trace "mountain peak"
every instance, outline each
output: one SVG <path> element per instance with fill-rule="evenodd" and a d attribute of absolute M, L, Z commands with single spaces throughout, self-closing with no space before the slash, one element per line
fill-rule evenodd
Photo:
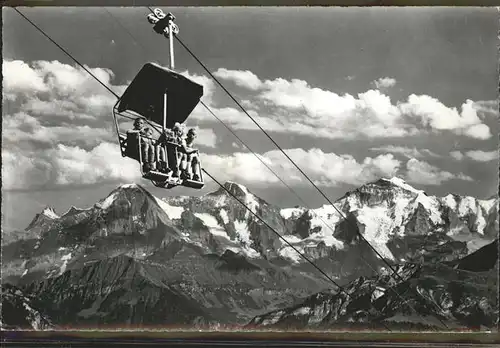
<path fill-rule="evenodd" d="M 209 195 L 213 195 L 217 196 L 222 194 L 226 194 L 228 190 L 230 192 L 229 193 L 237 197 L 245 197 L 252 194 L 251 193 L 247 187 L 238 183 L 231 181 L 226 181 L 221 188 L 209 194 Z"/>
<path fill-rule="evenodd" d="M 96 203 L 96 206 L 104 210 L 108 208 L 120 197 L 128 197 L 128 196 L 142 193 L 152 197 L 150 193 L 138 184 L 133 183 L 131 184 L 124 184 L 119 186 L 111 192 L 108 196 Z"/>
<path fill-rule="evenodd" d="M 419 194 L 424 192 L 422 190 L 418 190 L 411 186 L 412 185 L 407 184 L 405 180 L 401 178 L 397 177 L 393 177 L 391 178 L 382 178 L 381 180 L 389 182 L 396 186 L 397 186 L 411 192 Z"/>
<path fill-rule="evenodd" d="M 86 211 L 88 209 L 84 209 L 78 208 L 73 205 L 68 210 L 68 211 L 62 215 L 63 217 L 71 215 L 78 214 L 78 213 Z"/>
<path fill-rule="evenodd" d="M 230 181 L 226 181 L 224 184 L 224 186 L 228 191 L 237 196 L 244 196 L 249 194 L 249 190 L 244 186 L 235 182 Z"/>
<path fill-rule="evenodd" d="M 60 216 L 56 213 L 54 208 L 50 206 L 46 206 L 41 213 L 43 215 L 51 219 L 58 219 L 59 217 Z"/>
<path fill-rule="evenodd" d="M 133 189 L 140 188 L 140 186 L 134 183 L 129 183 L 131 184 L 123 184 L 118 187 L 118 189 Z"/>
<path fill-rule="evenodd" d="M 33 219 L 25 230 L 31 230 L 35 228 L 42 228 L 43 226 L 47 226 L 51 225 L 56 222 L 54 221 L 60 218 L 60 216 L 55 212 L 54 208 L 50 206 L 46 206 L 40 213 L 36 214 L 34 218 Z"/>

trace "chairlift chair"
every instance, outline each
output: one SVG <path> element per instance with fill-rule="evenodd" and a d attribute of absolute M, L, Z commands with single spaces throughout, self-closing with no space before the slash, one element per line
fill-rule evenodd
<path fill-rule="evenodd" d="M 184 123 L 198 103 L 203 94 L 203 86 L 172 70 L 150 62 L 145 64 L 113 107 L 113 115 L 122 156 L 131 158 L 139 162 L 143 178 L 149 179 L 156 186 L 169 189 L 180 185 L 200 190 L 204 185 L 201 161 L 199 160 L 200 173 L 198 173 L 200 180 L 196 181 L 189 179 L 175 179 L 171 177 L 178 165 L 178 152 L 181 146 L 173 142 L 167 142 L 163 145 L 170 173 L 165 173 L 155 169 L 144 173 L 141 143 L 141 135 L 133 136 L 129 133 L 120 132 L 119 120 L 141 118 L 154 130 L 161 134 L 167 128 L 172 128 L 175 123 Z"/>

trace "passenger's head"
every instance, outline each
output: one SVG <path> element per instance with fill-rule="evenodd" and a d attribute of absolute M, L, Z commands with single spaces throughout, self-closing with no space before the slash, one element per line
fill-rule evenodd
<path fill-rule="evenodd" d="M 175 123 L 172 129 L 173 129 L 173 131 L 177 134 L 181 134 L 183 133 L 183 129 L 180 123 Z"/>
<path fill-rule="evenodd" d="M 152 129 L 148 127 L 149 128 L 145 128 L 144 131 L 146 136 L 152 138 L 153 134 L 153 133 Z"/>
<path fill-rule="evenodd" d="M 137 129 L 142 129 L 144 127 L 145 123 L 143 119 L 141 118 L 136 118 L 134 121 L 134 128 Z"/>
<path fill-rule="evenodd" d="M 196 132 L 194 128 L 192 128 L 188 130 L 187 135 L 188 138 L 193 139 L 196 137 Z"/>

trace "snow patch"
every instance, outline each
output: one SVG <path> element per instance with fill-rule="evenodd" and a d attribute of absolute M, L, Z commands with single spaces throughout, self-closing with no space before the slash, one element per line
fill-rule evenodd
<path fill-rule="evenodd" d="M 409 185 L 402 179 L 397 177 L 392 177 L 394 178 L 388 179 L 384 178 L 383 180 L 388 181 L 394 184 L 395 185 L 400 187 L 408 191 L 419 194 L 423 193 L 423 191 L 415 189 L 415 188 Z"/>
<path fill-rule="evenodd" d="M 303 214 L 304 213 L 304 209 L 302 208 L 284 208 L 286 209 L 281 209 L 280 213 L 281 217 L 285 219 L 296 218 Z"/>
<path fill-rule="evenodd" d="M 394 257 L 386 244 L 389 240 L 389 234 L 393 228 L 393 222 L 391 218 L 387 216 L 385 207 L 372 207 L 374 208 L 364 207 L 360 212 L 357 220 L 365 226 L 363 235 L 370 243 L 383 257 L 394 260 Z"/>
<path fill-rule="evenodd" d="M 124 184 L 119 187 L 122 188 L 127 189 L 130 188 L 138 188 L 138 185 L 134 183 L 130 183 L 132 184 Z"/>
<path fill-rule="evenodd" d="M 464 197 L 463 197 L 458 206 L 458 214 L 461 216 L 467 215 L 470 212 L 474 212 L 476 209 L 475 200 L 473 197 L 468 196 Z"/>
<path fill-rule="evenodd" d="M 311 308 L 309 307 L 301 307 L 297 309 L 292 313 L 292 314 L 296 316 L 303 315 L 309 315 L 311 311 Z"/>
<path fill-rule="evenodd" d="M 101 209 L 104 209 L 102 210 L 109 208 L 115 200 L 116 198 L 117 193 L 115 192 L 108 196 L 101 204 Z"/>
<path fill-rule="evenodd" d="M 42 212 L 43 215 L 47 217 L 52 219 L 56 219 L 60 218 L 51 207 L 46 207 Z"/>
<path fill-rule="evenodd" d="M 222 219 L 224 223 L 224 224 L 228 224 L 229 222 L 229 220 L 227 212 L 223 209 L 221 209 L 219 213 L 219 214 Z"/>
<path fill-rule="evenodd" d="M 304 240 L 310 240 L 310 239 L 322 241 L 329 247 L 333 245 L 338 249 L 344 248 L 344 243 L 336 239 L 333 235 L 335 228 L 336 223 L 342 220 L 334 206 L 330 205 L 325 205 L 320 208 L 311 211 L 312 215 L 310 223 L 311 223 L 311 229 L 317 229 L 319 226 L 319 231 L 312 234 Z"/>
<path fill-rule="evenodd" d="M 246 196 L 246 204 L 249 209 L 254 213 L 257 213 L 257 209 L 259 206 L 259 204 L 255 196 L 249 193 Z M 248 211 L 246 212 L 249 214 L 250 214 Z"/>
<path fill-rule="evenodd" d="M 376 287 L 372 294 L 372 301 L 374 301 L 380 297 L 384 295 L 385 291 L 385 289 L 381 287 Z"/>
<path fill-rule="evenodd" d="M 284 313 L 284 312 L 285 311 L 281 310 L 273 313 L 267 314 L 265 318 L 262 322 L 261 324 L 264 325 L 272 325 L 279 321 L 279 320 Z"/>
<path fill-rule="evenodd" d="M 205 213 L 195 213 L 194 215 L 202 221 L 206 227 L 208 227 L 210 233 L 217 236 L 223 237 L 229 240 L 230 240 L 230 238 L 225 230 L 222 226 L 220 226 L 215 217 L 209 214 Z"/>
<path fill-rule="evenodd" d="M 248 226 L 246 221 L 242 221 L 236 220 L 234 224 L 238 240 L 242 243 L 243 248 L 242 249 L 245 254 L 249 257 L 256 258 L 260 257 L 259 253 L 251 247 L 252 241 L 250 238 L 250 231 L 248 230 Z"/>
<path fill-rule="evenodd" d="M 491 243 L 493 241 L 489 240 L 478 239 L 474 239 L 466 242 L 467 248 L 469 254 L 474 252 L 487 245 Z"/>
<path fill-rule="evenodd" d="M 477 200 L 477 202 L 488 214 L 493 208 L 493 207 L 497 206 L 497 199 L 492 199 L 488 200 Z"/>
<path fill-rule="evenodd" d="M 444 205 L 445 205 L 454 211 L 457 207 L 457 203 L 455 197 L 451 194 L 446 195 L 448 196 L 443 197 L 443 201 Z"/>
<path fill-rule="evenodd" d="M 485 217 L 484 217 L 482 209 L 479 206 L 477 210 L 476 229 L 479 234 L 485 235 L 484 234 L 484 230 L 487 224 Z"/>
<path fill-rule="evenodd" d="M 237 187 L 243 192 L 244 196 L 244 202 L 247 207 L 254 213 L 257 213 L 257 209 L 259 205 L 257 198 L 251 193 L 250 193 L 246 187 L 240 184 L 231 181 L 227 181 L 226 184 L 233 185 Z M 250 214 L 247 209 L 246 216 L 248 217 Z"/>
<path fill-rule="evenodd" d="M 349 195 L 347 198 L 347 202 L 349 206 L 349 212 L 355 211 L 360 209 L 359 202 L 357 198 L 353 195 Z"/>
<path fill-rule="evenodd" d="M 167 215 L 170 219 L 180 219 L 182 214 L 184 211 L 184 207 L 173 206 L 169 204 L 163 200 L 156 197 L 154 197 L 156 201 L 158 204 Z"/>
<path fill-rule="evenodd" d="M 219 196 L 217 196 L 216 200 L 215 198 L 215 202 L 214 206 L 217 208 L 223 207 L 225 205 L 227 196 L 221 195 Z"/>
<path fill-rule="evenodd" d="M 61 265 L 59 275 L 62 275 L 65 271 L 67 267 L 68 262 L 71 258 L 72 257 L 72 253 L 71 252 L 67 254 L 62 256 L 61 259 L 61 261 L 63 261 L 62 267 Z"/>
<path fill-rule="evenodd" d="M 283 257 L 291 260 L 296 263 L 300 262 L 301 257 L 299 253 L 290 246 L 284 242 L 282 242 L 284 246 L 279 250 L 279 255 Z M 304 252 L 303 246 L 297 244 L 303 241 L 303 240 L 295 236 L 289 235 L 285 235 L 287 236 L 283 236 L 283 238 L 301 253 L 305 253 Z"/>
<path fill-rule="evenodd" d="M 400 198 L 396 200 L 393 213 L 394 221 L 394 225 L 400 227 L 398 234 L 401 236 L 403 236 L 405 232 L 405 227 L 403 222 L 406 220 L 410 212 L 407 208 L 409 204 L 410 200 L 407 198 Z"/>
<path fill-rule="evenodd" d="M 438 224 L 443 223 L 440 213 L 439 206 L 439 202 L 433 197 L 426 196 L 425 194 L 420 194 L 416 197 L 415 201 L 417 205 L 419 203 L 430 213 L 430 217 L 431 221 L 435 224 Z"/>

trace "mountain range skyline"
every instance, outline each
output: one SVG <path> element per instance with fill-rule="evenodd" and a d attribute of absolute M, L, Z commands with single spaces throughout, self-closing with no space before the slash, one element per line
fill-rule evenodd
<path fill-rule="evenodd" d="M 57 209 L 48 202 L 46 203 L 40 202 L 40 205 L 44 207 L 35 214 L 43 214 L 50 218 L 57 218 L 65 215 L 75 209 L 80 210 L 89 210 L 95 203 L 85 205 L 85 206 L 72 204 L 63 208 L 62 210 Z M 317 207 L 313 207 L 296 204 L 288 206 L 286 205 L 278 205 L 286 215 L 297 209 L 319 209 L 330 206 L 329 202 Z M 379 180 L 383 180 L 395 183 L 415 192 L 425 192 L 417 189 L 413 186 L 408 184 L 402 179 L 398 177 L 386 178 L 381 177 Z M 24 226 L 20 225 L 16 228 L 11 229 L 13 230 L 20 230 L 29 229 L 30 224 L 32 224 L 34 220 L 28 217 L 22 220 L 26 222 Z M 222 186 L 235 185 L 242 187 L 246 190 L 249 189 L 242 184 L 229 180 L 222 184 L 224 185 Z M 118 187 L 141 186 L 147 187 L 148 186 L 135 183 L 130 184 L 114 185 L 112 191 Z M 205 195 L 209 195 L 222 189 L 219 185 L 217 188 L 206 193 L 200 194 L 193 197 L 202 197 Z M 486 201 L 496 200 L 498 196 L 495 192 L 491 196 L 479 199 Z M 351 191 L 348 191 L 341 196 L 331 200 L 335 202 L 343 197 Z M 101 201 L 104 198 L 100 197 L 93 202 Z M 451 191 L 447 196 L 452 195 L 458 195 Z M 175 196 L 168 196 L 160 199 L 169 199 L 169 197 L 177 197 Z M 162 197 L 160 195 L 156 196 L 154 197 Z M 164 190 L 159 190 L 157 191 L 161 192 Z M 149 187 L 147 189 L 151 191 Z M 10 232 L 8 229 L 6 232 Z"/>
<path fill-rule="evenodd" d="M 433 195 L 444 195 L 450 192 L 486 199 L 498 191 L 498 155 L 497 48 L 497 14 L 495 9 L 479 8 L 414 9 L 336 8 L 190 8 L 176 7 L 173 11 L 181 31 L 181 39 L 284 150 L 332 200 L 361 185 L 382 176 L 390 177 L 397 175 Z M 3 229 L 24 228 L 28 218 L 49 204 L 59 211 L 70 204 L 91 205 L 103 191 L 112 190 L 116 184 L 138 182 L 160 196 L 188 194 L 198 196 L 216 189 L 216 184 L 207 179 L 207 188 L 199 192 L 180 188 L 162 192 L 141 181 L 137 164 L 120 156 L 111 116 L 114 97 L 39 33 L 11 8 L 4 10 L 2 171 Z M 152 61 L 165 65 L 168 51 L 165 38 L 156 35 L 145 18 L 146 8 L 51 8 L 18 8 L 119 95 L 145 62 Z M 283 207 L 301 204 L 246 148 L 199 105 L 187 120 L 187 126 L 197 128 L 202 165 L 221 182 L 230 180 L 243 184 L 265 199 Z M 201 100 L 312 207 L 327 203 L 181 46 L 175 44 L 176 66 L 180 72 L 202 84 L 205 92 Z"/>
<path fill-rule="evenodd" d="M 24 306 L 31 326 L 62 325 L 66 327 L 135 327 L 179 327 L 218 328 L 270 323 L 279 319 L 279 325 L 315 325 L 320 322 L 330 328 L 348 325 L 365 325 L 367 318 L 373 318 L 375 325 L 380 325 L 380 315 L 390 327 L 441 328 L 440 319 L 452 328 L 491 327 L 499 316 L 495 306 L 498 258 L 495 247 L 498 240 L 498 199 L 484 200 L 450 194 L 443 197 L 430 196 L 397 178 L 382 178 L 358 187 L 335 201 L 335 205 L 348 219 L 343 220 L 332 207 L 325 206 L 312 210 L 296 207 L 281 209 L 260 198 L 244 186 L 233 182 L 225 182 L 224 187 L 200 197 L 179 196 L 160 199 L 139 184 L 119 185 L 86 209 L 71 207 L 61 215 L 48 208 L 33 218 L 28 229 L 10 239 L 5 233 L 2 248 L 2 283 L 7 293 L 3 306 Z M 244 202 L 277 232 L 278 236 L 245 209 L 232 195 Z M 358 311 L 359 302 L 370 293 L 374 308 Z M 399 281 L 389 274 L 387 263 L 401 270 L 403 279 Z M 331 279 L 352 294 L 346 297 L 336 292 Z M 315 263 L 329 278 L 312 267 L 290 245 Z M 378 253 L 368 247 L 357 235 L 362 235 Z M 3 322 L 14 326 L 16 319 L 11 317 Z M 430 305 L 434 302 L 444 308 L 444 313 Z M 471 305 L 470 298 L 475 298 L 481 306 Z M 404 296 L 406 303 L 401 303 L 394 295 Z M 408 282 L 412 291 L 402 291 Z M 465 289 L 460 279 L 468 279 Z"/>

